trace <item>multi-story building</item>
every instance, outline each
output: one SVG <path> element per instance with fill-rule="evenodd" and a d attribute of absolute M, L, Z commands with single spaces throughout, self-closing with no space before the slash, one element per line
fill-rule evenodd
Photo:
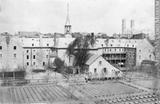
<path fill-rule="evenodd" d="M 107 61 L 113 65 L 117 66 L 118 67 L 132 67 L 136 65 L 136 48 L 119 47 L 105 47 L 101 49 L 103 50 L 102 55 Z"/>
<path fill-rule="evenodd" d="M 155 32 L 156 46 L 155 47 L 156 59 L 160 61 L 160 0 L 155 0 Z"/>
<path fill-rule="evenodd" d="M 150 42 L 148 39 L 97 39 L 97 43 L 95 44 L 95 48 L 99 48 L 112 47 L 116 47 L 114 48 L 118 47 L 121 48 L 119 47 L 129 48 L 127 49 L 132 48 L 136 48 L 136 65 L 140 65 L 143 60 L 155 60 L 154 51 L 154 47 Z M 102 54 L 102 51 L 98 51 L 97 55 L 98 54 Z"/>
<path fill-rule="evenodd" d="M 155 0 L 155 33 L 157 39 L 160 35 L 160 0 Z"/>
<path fill-rule="evenodd" d="M 22 43 L 16 40 L 18 40 L 18 37 L 15 37 L 7 33 L 3 33 L 2 35 L 1 33 L 0 40 L 0 71 L 12 71 L 16 69 L 18 69 L 17 71 L 19 70 L 18 68 L 22 69 L 23 67 L 24 62 L 23 57 L 23 50 Z"/>
<path fill-rule="evenodd" d="M 23 49 L 24 59 L 23 57 L 24 63 L 24 67 L 29 68 L 35 69 L 39 68 L 43 68 L 49 65 L 52 60 L 52 58 L 55 58 L 57 53 L 55 52 L 58 52 L 54 50 L 55 44 L 54 46 L 55 42 L 53 41 L 55 41 L 53 37 L 48 37 L 41 34 L 35 34 L 37 35 L 26 37 L 27 36 L 19 37 L 19 41 L 23 43 L 22 45 Z"/>
<path fill-rule="evenodd" d="M 66 54 L 66 50 L 69 44 L 75 40 L 75 38 L 69 37 L 56 37 L 55 35 L 51 34 L 45 35 L 47 34 L 36 33 L 36 32 L 31 35 L 26 35 L 31 33 L 23 33 L 22 35 L 22 32 L 17 35 L 13 36 L 7 36 L 2 34 L 0 50 L 1 63 L 0 68 L 1 69 L 8 67 L 13 68 L 13 69 L 19 66 L 26 68 L 32 69 L 43 68 L 47 67 L 50 63 L 52 63 L 56 56 L 57 57 L 58 57 L 65 61 L 67 65 L 71 65 L 69 59 L 69 58 Z M 104 56 L 110 63 L 115 65 L 119 65 L 123 67 L 127 67 L 136 65 L 140 65 L 143 60 L 154 60 L 154 48 L 150 42 L 146 39 L 97 39 L 95 45 L 89 49 L 90 53 Z M 6 61 L 9 60 L 11 61 Z"/>

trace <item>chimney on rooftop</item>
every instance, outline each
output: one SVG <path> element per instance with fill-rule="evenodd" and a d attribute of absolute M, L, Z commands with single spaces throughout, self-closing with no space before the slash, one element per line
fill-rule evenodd
<path fill-rule="evenodd" d="M 134 27 L 135 23 L 134 25 L 134 20 L 129 21 L 131 22 L 130 25 L 131 31 L 131 35 L 133 35 L 134 31 Z"/>
<path fill-rule="evenodd" d="M 124 19 L 122 19 L 122 35 L 126 34 L 126 20 Z"/>

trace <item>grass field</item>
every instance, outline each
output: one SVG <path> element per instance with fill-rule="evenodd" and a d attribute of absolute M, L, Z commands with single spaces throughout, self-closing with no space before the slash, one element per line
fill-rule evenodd
<path fill-rule="evenodd" d="M 38 85 L 34 86 L 34 85 L 32 86 L 16 87 L 1 88 L 0 91 L 0 96 L 1 94 L 0 101 L 2 103 L 17 103 L 15 104 L 20 103 L 18 104 L 27 103 L 41 103 L 45 102 L 44 103 L 54 102 L 65 101 L 72 100 L 76 100 L 78 99 L 74 96 L 67 90 L 60 86 L 56 85 Z"/>

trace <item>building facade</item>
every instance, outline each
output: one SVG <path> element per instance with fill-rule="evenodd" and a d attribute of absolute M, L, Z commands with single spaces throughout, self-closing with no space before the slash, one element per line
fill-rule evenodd
<path fill-rule="evenodd" d="M 136 56 L 135 54 L 136 61 L 136 65 L 139 66 L 143 60 L 150 60 L 154 61 L 155 60 L 154 49 L 155 49 L 153 45 L 151 44 L 149 40 L 145 38 L 146 39 L 97 39 L 97 41 L 94 47 L 97 48 L 103 48 L 105 49 L 107 47 L 118 48 L 122 48 L 122 47 L 127 49 L 128 47 L 128 49 L 135 48 L 136 50 Z M 97 54 L 102 54 L 103 51 L 99 50 Z"/>
<path fill-rule="evenodd" d="M 23 50 L 22 43 L 18 41 L 17 42 L 18 38 L 17 37 L 13 37 L 13 36 L 7 33 L 4 33 L 4 34 L 0 36 L 0 71 L 3 72 L 7 72 L 16 70 L 17 71 L 23 69 L 23 62 L 24 64 L 23 57 Z"/>
<path fill-rule="evenodd" d="M 48 67 L 53 62 L 56 57 L 58 57 L 65 61 L 66 65 L 70 66 L 73 64 L 69 63 L 75 60 L 73 60 L 69 61 L 69 57 L 66 54 L 66 50 L 69 44 L 75 40 L 75 38 L 69 37 L 57 37 L 52 34 L 48 35 L 38 33 L 34 32 L 31 36 L 30 33 L 22 33 L 22 32 L 18 34 L 20 35 L 10 36 L 5 35 L 7 34 L 2 34 L 0 50 L 1 64 L 0 69 L 3 69 L 7 67 L 11 67 L 9 66 L 10 64 L 13 69 L 19 66 L 21 66 L 28 69 L 39 69 Z M 140 65 L 143 60 L 155 60 L 154 53 L 154 48 L 150 42 L 146 39 L 107 39 L 109 38 L 103 39 L 99 39 L 98 37 L 94 46 L 89 48 L 89 52 L 92 54 L 101 55 L 109 62 L 114 65 L 119 65 L 123 67 L 127 67 L 131 66 Z M 7 61 L 7 60 L 11 60 L 12 61 Z"/>
<path fill-rule="evenodd" d="M 155 0 L 155 34 L 156 44 L 155 48 L 156 60 L 160 61 L 160 0 Z"/>
<path fill-rule="evenodd" d="M 136 48 L 119 47 L 105 47 L 101 49 L 103 49 L 103 51 L 102 56 L 110 63 L 115 66 L 120 67 L 132 67 L 136 65 Z"/>
<path fill-rule="evenodd" d="M 87 67 L 87 71 L 89 75 L 89 77 L 94 78 L 112 78 L 121 77 L 122 73 L 121 71 L 109 63 L 108 62 L 108 61 L 104 59 L 101 55 L 92 55 L 88 60 L 86 63 Z"/>
<path fill-rule="evenodd" d="M 23 57 L 24 62 L 23 66 L 26 68 L 33 69 L 42 69 L 49 66 L 50 62 L 52 62 L 52 60 L 57 56 L 56 53 L 57 55 L 56 51 L 57 52 L 54 47 L 55 47 L 55 42 L 54 38 L 50 37 L 44 37 L 40 35 L 36 37 L 23 37 L 19 38 L 19 42 L 20 40 L 23 44 L 22 45 L 23 49 L 24 59 Z"/>
<path fill-rule="evenodd" d="M 160 0 L 155 0 L 155 32 L 156 38 L 158 38 L 160 34 Z"/>

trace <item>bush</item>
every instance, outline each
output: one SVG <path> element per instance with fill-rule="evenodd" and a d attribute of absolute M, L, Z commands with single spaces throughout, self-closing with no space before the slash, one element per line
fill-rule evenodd
<path fill-rule="evenodd" d="M 63 62 L 61 59 L 57 57 L 54 61 L 54 63 L 52 63 L 56 66 L 56 70 L 54 71 L 61 73 L 63 73 L 65 70 L 64 60 Z"/>
<path fill-rule="evenodd" d="M 69 74 L 73 74 L 73 68 L 69 67 L 68 66 L 65 70 L 66 73 Z"/>

